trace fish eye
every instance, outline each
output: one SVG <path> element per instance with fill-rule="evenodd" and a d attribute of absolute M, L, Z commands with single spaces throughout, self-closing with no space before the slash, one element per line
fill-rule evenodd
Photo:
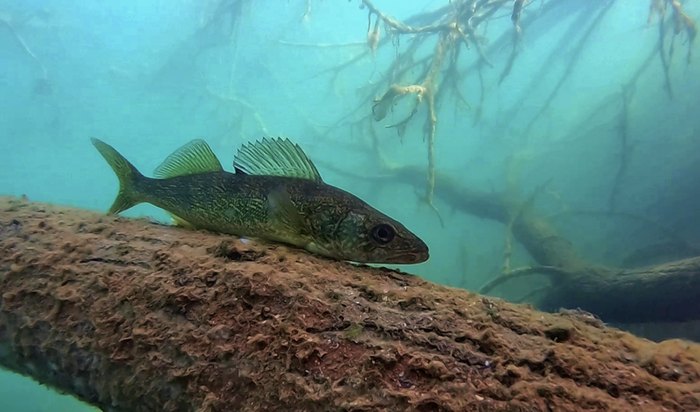
<path fill-rule="evenodd" d="M 394 239 L 396 233 L 393 227 L 387 224 L 379 224 L 374 226 L 371 231 L 371 235 L 374 240 L 380 244 L 386 244 L 390 242 Z"/>

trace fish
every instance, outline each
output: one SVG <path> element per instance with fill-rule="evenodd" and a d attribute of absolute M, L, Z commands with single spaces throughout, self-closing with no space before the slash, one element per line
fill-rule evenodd
<path fill-rule="evenodd" d="M 182 146 L 165 159 L 155 170 L 152 177 L 145 176 L 112 146 L 96 138 L 92 138 L 92 143 L 114 171 L 119 181 L 119 191 L 108 213 L 117 214 L 141 203 L 149 203 L 163 209 L 170 214 L 177 225 L 197 229 L 288 244 L 315 254 L 338 260 L 361 263 L 396 264 L 414 264 L 429 260 L 429 250 L 426 243 L 400 223 L 374 208 L 353 194 L 324 182 L 315 166 L 299 145 L 286 138 L 265 138 L 240 146 L 234 157 L 233 172 L 225 171 L 216 155 L 203 139 L 195 139 Z"/>

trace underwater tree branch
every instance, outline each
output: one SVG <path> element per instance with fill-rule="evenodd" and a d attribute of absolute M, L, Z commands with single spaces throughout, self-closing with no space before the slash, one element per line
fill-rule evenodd
<path fill-rule="evenodd" d="M 379 22 L 383 23 L 386 31 L 397 49 L 397 55 L 372 89 L 372 118 L 375 122 L 384 120 L 400 99 L 409 95 L 416 97 L 404 117 L 385 127 L 394 128 L 402 138 L 423 103 L 426 107 L 426 122 L 423 132 L 427 145 L 428 156 L 426 201 L 434 210 L 433 199 L 435 188 L 435 144 L 439 115 L 439 97 L 443 95 L 443 88 L 448 87 L 458 103 L 469 106 L 461 90 L 461 80 L 465 77 L 458 68 L 461 45 L 468 50 L 473 48 L 478 56 L 477 67 L 481 88 L 480 100 L 483 105 L 484 93 L 482 66 L 493 66 L 476 31 L 496 15 L 497 11 L 508 8 L 513 28 L 513 51 L 501 75 L 500 82 L 511 72 L 523 33 L 523 11 L 532 3 L 518 0 L 454 1 L 450 6 L 428 13 L 422 12 L 405 20 L 419 23 L 408 24 L 390 16 L 369 0 L 362 0 L 360 5 L 368 11 L 368 52 L 374 53 L 376 48 L 386 44 L 388 40 L 379 38 Z M 578 51 L 582 49 L 592 31 L 613 2 L 601 3 L 601 9 L 594 21 L 579 39 Z M 418 55 L 419 46 L 428 40 L 434 38 L 435 46 L 431 56 Z M 566 71 L 550 97 L 550 102 L 566 79 L 577 59 L 576 51 Z M 335 74 L 362 59 L 364 54 L 359 54 L 347 62 L 330 69 Z M 553 9 L 556 2 L 547 2 L 540 7 L 543 15 Z M 408 47 L 400 51 L 398 38 L 408 39 Z M 427 69 L 421 70 L 418 79 L 413 72 L 427 64 Z M 481 107 L 475 112 L 475 122 L 479 118 Z M 583 17 L 590 11 L 581 7 Z M 379 89 L 383 83 L 387 85 L 385 89 Z M 533 118 L 531 123 L 537 120 L 539 114 Z M 405 76 L 414 77 L 404 81 Z M 446 55 L 450 55 L 451 59 L 445 59 Z M 541 111 L 546 110 L 546 103 Z"/>
<path fill-rule="evenodd" d="M 479 120 L 484 99 L 484 91 L 482 67 L 493 65 L 487 55 L 503 48 L 506 32 L 502 34 L 484 50 L 479 34 L 490 20 L 501 17 L 497 12 L 507 10 L 513 27 L 511 36 L 512 50 L 499 79 L 500 84 L 511 71 L 523 36 L 523 27 L 555 10 L 562 2 L 543 1 L 536 12 L 527 14 L 523 12 L 535 2 L 516 0 L 468 0 L 455 2 L 431 11 L 418 13 L 403 20 L 397 19 L 378 7 L 370 0 L 360 0 L 361 8 L 367 10 L 367 49 L 345 62 L 320 73 L 333 72 L 335 77 L 342 70 L 352 66 L 380 47 L 392 44 L 396 49 L 396 56 L 382 71 L 380 79 L 367 87 L 368 92 L 363 100 L 372 102 L 372 118 L 362 116 L 361 120 L 383 121 L 401 98 L 411 95 L 416 99 L 409 107 L 406 115 L 386 126 L 396 129 L 399 136 L 403 137 L 422 104 L 427 106 L 426 123 L 422 133 L 427 143 L 428 158 L 426 200 L 432 206 L 435 181 L 435 152 L 434 147 L 440 113 L 440 98 L 444 87 L 454 90 L 452 94 L 458 104 L 468 107 L 464 93 L 460 90 L 462 82 L 470 72 L 478 75 L 481 89 L 480 104 L 474 112 L 474 122 Z M 591 5 L 585 1 L 576 12 L 580 18 L 573 23 L 568 35 L 562 37 L 565 44 L 571 36 L 579 34 L 569 60 L 548 98 L 529 121 L 526 130 L 531 128 L 552 103 L 576 66 L 580 56 L 594 31 L 615 2 L 603 1 Z M 685 13 L 679 0 L 651 0 L 649 20 L 658 13 L 661 26 L 666 16 L 673 21 L 675 35 L 684 32 L 690 44 L 695 39 L 697 30 L 694 21 Z M 457 53 L 462 45 L 467 50 L 476 50 L 477 62 L 459 71 L 457 57 L 468 53 Z M 430 41 L 436 42 L 432 54 L 424 54 L 419 46 Z M 541 73 L 532 80 L 539 87 Z M 380 23 L 384 28 L 385 36 L 380 35 Z M 521 109 L 521 104 L 515 103 L 514 111 Z M 590 20 L 586 28 L 578 24 Z M 407 46 L 399 48 L 400 38 Z M 354 114 L 357 108 L 342 119 Z M 454 57 L 444 59 L 446 53 Z M 665 53 L 660 49 L 665 63 Z M 664 63 L 666 73 L 669 65 Z M 659 47 L 664 47 L 662 38 Z M 560 52 L 559 47 L 555 47 L 556 53 Z M 440 71 L 443 79 L 437 78 Z M 598 9 L 594 14 L 592 8 Z"/>
<path fill-rule="evenodd" d="M 383 120 L 399 99 L 412 94 L 416 99 L 407 115 L 401 120 L 388 126 L 397 130 L 399 136 L 403 136 L 409 124 L 423 102 L 426 106 L 426 122 L 423 134 L 427 143 L 428 159 L 426 201 L 436 211 L 433 201 L 435 186 L 435 140 L 437 135 L 438 115 L 438 97 L 442 95 L 441 84 L 449 85 L 454 91 L 453 95 L 461 102 L 467 103 L 460 90 L 459 73 L 457 69 L 459 49 L 462 44 L 468 50 L 472 44 L 479 57 L 480 64 L 492 65 L 481 45 L 481 41 L 476 34 L 477 27 L 492 17 L 495 12 L 508 4 L 511 0 L 464 1 L 456 2 L 439 10 L 415 15 L 403 22 L 382 11 L 370 0 L 361 0 L 362 7 L 368 9 L 368 46 L 371 53 L 388 40 L 380 39 L 379 22 L 383 23 L 386 31 L 393 39 L 405 35 L 411 35 L 408 47 L 401 53 L 397 53 L 397 57 L 384 72 L 382 79 L 373 90 L 374 96 L 382 95 L 373 99 L 372 110 L 372 118 L 376 121 Z M 516 1 L 512 7 L 512 20 L 517 33 L 521 33 L 520 18 L 522 10 L 526 3 L 522 1 Z M 436 38 L 433 54 L 427 57 L 417 56 L 419 46 L 431 37 Z M 400 81 L 404 74 L 426 63 L 427 67 L 416 81 Z M 364 55 L 360 54 L 347 62 L 330 69 L 334 74 L 360 60 Z M 378 87 L 383 84 L 388 84 L 387 88 L 379 93 Z M 444 57 L 448 55 L 452 56 L 449 60 Z M 442 71 L 443 79 L 439 78 Z M 416 24 L 405 23 L 409 21 Z"/>
<path fill-rule="evenodd" d="M 443 23 L 437 23 L 420 26 L 414 26 L 408 25 L 401 21 L 392 17 L 378 9 L 371 0 L 362 0 L 362 5 L 366 7 L 369 11 L 369 17 L 373 15 L 380 20 L 389 28 L 396 33 L 404 34 L 435 33 L 444 31 L 447 26 Z"/>

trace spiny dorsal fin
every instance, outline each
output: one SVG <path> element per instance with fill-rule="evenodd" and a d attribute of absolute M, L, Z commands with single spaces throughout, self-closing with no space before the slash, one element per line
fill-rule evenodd
<path fill-rule="evenodd" d="M 167 178 L 211 172 L 223 171 L 223 167 L 209 146 L 204 140 L 198 139 L 189 142 L 178 149 L 170 155 L 155 169 L 154 174 L 155 178 Z"/>
<path fill-rule="evenodd" d="M 251 143 L 245 144 L 239 149 L 234 159 L 234 167 L 237 172 L 254 175 L 284 176 L 302 178 L 322 182 L 321 176 L 315 166 L 299 146 L 288 139 L 277 138 L 271 139 L 263 138 L 262 140 Z"/>

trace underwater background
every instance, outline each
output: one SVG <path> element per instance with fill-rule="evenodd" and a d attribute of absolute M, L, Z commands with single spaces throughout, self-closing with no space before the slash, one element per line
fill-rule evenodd
<path fill-rule="evenodd" d="M 265 136 L 286 136 L 302 146 L 328 183 L 353 193 L 406 226 L 429 244 L 430 261 L 401 268 L 431 281 L 476 291 L 503 271 L 504 261 L 514 268 L 531 264 L 533 259 L 500 222 L 460 210 L 440 195 L 440 182 L 486 193 L 503 193 L 526 200 L 575 246 L 588 261 L 613 267 L 644 266 L 700 254 L 700 82 L 699 47 L 690 30 L 676 29 L 673 14 L 650 13 L 650 0 L 536 0 L 525 4 L 512 70 L 504 72 L 514 54 L 512 4 L 494 13 L 457 57 L 459 73 L 442 72 L 434 140 L 425 127 L 429 114 L 425 103 L 410 96 L 393 100 L 386 116 L 377 120 L 377 107 L 391 79 L 412 83 L 423 77 L 439 37 L 427 35 L 414 51 L 417 63 L 399 74 L 392 63 L 422 35 L 392 35 L 360 1 L 135 0 L 106 2 L 25 0 L 0 2 L 0 195 L 26 196 L 31 200 L 107 211 L 117 191 L 117 179 L 89 141 L 95 136 L 111 144 L 147 175 L 172 151 L 194 138 L 206 139 L 229 171 L 237 147 Z M 0 411 L 67 411 L 94 410 L 70 398 L 59 396 L 27 380 L 4 371 L 0 373 Z M 653 339 L 700 337 L 698 322 L 619 325 Z M 448 1 L 376 1 L 370 3 L 399 20 L 443 9 Z M 514 279 L 494 290 L 493 295 L 516 301 L 548 283 L 544 275 Z M 168 222 L 167 215 L 155 207 L 141 204 L 123 214 Z M 699 2 L 682 2 L 686 18 L 700 19 Z M 393 178 L 387 169 L 412 166 L 419 171 Z M 432 190 L 430 168 L 440 177 Z"/>

